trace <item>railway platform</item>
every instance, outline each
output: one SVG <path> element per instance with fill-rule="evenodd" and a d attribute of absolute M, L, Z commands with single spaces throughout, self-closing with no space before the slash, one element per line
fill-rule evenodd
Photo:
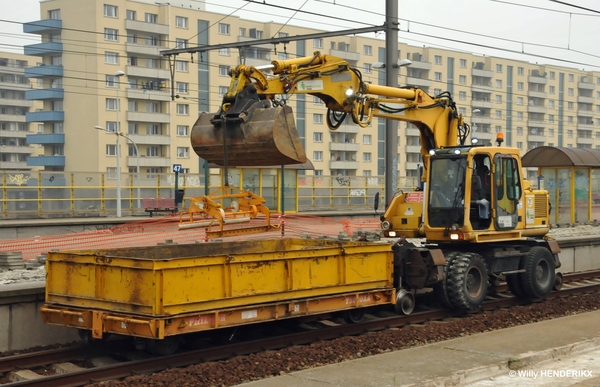
<path fill-rule="evenodd" d="M 543 387 L 600 387 L 600 310 L 541 322 L 467 336 L 460 338 L 344 362 L 282 375 L 275 377 L 238 385 L 238 387 L 380 387 L 435 387 L 439 386 L 498 387 L 528 386 Z"/>

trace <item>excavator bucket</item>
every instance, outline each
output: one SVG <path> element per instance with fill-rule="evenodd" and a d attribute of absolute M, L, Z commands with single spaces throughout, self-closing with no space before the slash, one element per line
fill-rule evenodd
<path fill-rule="evenodd" d="M 220 166 L 272 166 L 277 165 L 300 164 L 307 161 L 304 149 L 296 128 L 292 110 L 290 106 L 276 107 L 270 107 L 266 101 L 257 101 L 240 113 L 211 114 L 203 112 L 194 125 L 191 134 L 191 143 L 196 154 L 210 163 L 214 163 Z"/>

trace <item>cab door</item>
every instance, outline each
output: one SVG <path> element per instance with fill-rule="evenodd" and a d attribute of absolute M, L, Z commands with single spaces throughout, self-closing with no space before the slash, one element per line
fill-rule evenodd
<path fill-rule="evenodd" d="M 512 155 L 498 154 L 494 157 L 494 206 L 496 215 L 494 220 L 496 229 L 501 230 L 507 230 L 514 229 L 518 223 L 518 210 L 522 193 L 520 173 L 518 161 Z"/>

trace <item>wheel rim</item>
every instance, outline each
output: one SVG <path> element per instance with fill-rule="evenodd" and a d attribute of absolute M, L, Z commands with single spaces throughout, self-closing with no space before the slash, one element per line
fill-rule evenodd
<path fill-rule="evenodd" d="M 539 285 L 543 287 L 547 286 L 550 279 L 550 270 L 548 266 L 548 264 L 544 259 L 537 264 L 535 272 L 536 280 Z"/>
<path fill-rule="evenodd" d="M 409 315 L 414 311 L 415 305 L 415 300 L 413 294 L 405 290 L 401 290 L 398 294 L 396 300 L 396 312 L 399 314 Z"/>
<path fill-rule="evenodd" d="M 482 274 L 479 269 L 473 267 L 469 269 L 465 282 L 466 290 L 469 296 L 474 298 L 478 297 L 481 293 L 483 287 L 482 284 Z"/>
<path fill-rule="evenodd" d="M 350 321 L 354 323 L 358 323 L 359 322 L 363 319 L 365 313 L 363 308 L 359 309 L 350 310 L 347 312 L 347 316 Z"/>

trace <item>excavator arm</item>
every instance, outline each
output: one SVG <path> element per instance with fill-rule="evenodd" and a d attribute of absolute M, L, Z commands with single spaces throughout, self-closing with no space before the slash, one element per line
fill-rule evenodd
<path fill-rule="evenodd" d="M 294 59 L 273 61 L 271 65 L 259 67 L 240 65 L 230 70 L 231 80 L 229 90 L 224 96 L 218 113 L 202 113 L 194 126 L 191 135 L 192 146 L 197 154 L 209 162 L 226 166 L 265 166 L 303 163 L 307 160 L 291 109 L 286 103 L 291 94 L 308 94 L 320 98 L 327 107 L 327 124 L 331 130 L 337 129 L 349 114 L 354 123 L 364 128 L 370 125 L 374 117 L 410 122 L 418 127 L 421 139 L 421 153 L 425 159 L 431 149 L 462 144 L 468 136 L 468 129 L 448 92 L 432 97 L 419 88 L 403 88 L 375 85 L 363 81 L 361 72 L 340 58 L 315 52 L 314 56 Z"/>

